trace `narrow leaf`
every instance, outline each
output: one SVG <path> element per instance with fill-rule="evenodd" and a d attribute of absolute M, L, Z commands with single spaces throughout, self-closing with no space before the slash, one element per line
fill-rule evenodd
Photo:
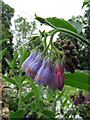
<path fill-rule="evenodd" d="M 31 83 L 33 88 L 33 93 L 34 93 L 37 100 L 39 99 L 39 93 L 38 89 L 34 83 Z"/>
<path fill-rule="evenodd" d="M 4 40 L 0 40 L 0 44 L 4 43 L 5 42 L 10 40 L 8 39 L 2 39 Z"/>
<path fill-rule="evenodd" d="M 8 65 L 12 68 L 12 62 L 10 62 L 6 57 L 5 59 Z"/>
<path fill-rule="evenodd" d="M 13 79 L 7 77 L 2 74 L 0 74 L 2 77 L 4 79 L 8 82 L 12 83 L 13 85 L 18 86 L 17 82 Z"/>
<path fill-rule="evenodd" d="M 14 54 L 14 58 L 12 62 L 12 69 L 14 69 L 16 61 L 18 57 L 17 51 L 15 51 Z"/>
<path fill-rule="evenodd" d="M 20 61 L 20 69 L 22 64 L 24 62 L 27 57 L 27 50 L 28 49 L 24 48 L 24 51 Z"/>
<path fill-rule="evenodd" d="M 42 100 L 38 100 L 38 106 L 41 112 L 44 111 L 43 101 Z"/>
<path fill-rule="evenodd" d="M 0 60 L 1 60 L 7 49 L 8 48 L 4 48 L 1 52 L 0 50 Z"/>
<path fill-rule="evenodd" d="M 29 92 L 24 98 L 25 100 L 32 97 L 34 94 L 33 92 Z"/>

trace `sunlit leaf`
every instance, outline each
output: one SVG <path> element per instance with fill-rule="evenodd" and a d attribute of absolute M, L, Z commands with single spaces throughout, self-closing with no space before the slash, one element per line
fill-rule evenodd
<path fill-rule="evenodd" d="M 76 72 L 72 74 L 73 73 L 65 73 L 65 84 L 70 86 L 82 89 L 90 91 L 89 87 L 90 87 L 89 81 L 90 75 L 90 74 L 81 72 L 80 71 L 76 71 Z"/>
<path fill-rule="evenodd" d="M 0 40 L 0 45 L 5 42 L 10 40 L 8 39 L 2 39 L 4 40 Z"/>

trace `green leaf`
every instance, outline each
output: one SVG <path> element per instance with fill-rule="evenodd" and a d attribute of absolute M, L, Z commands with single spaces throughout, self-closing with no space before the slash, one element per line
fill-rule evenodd
<path fill-rule="evenodd" d="M 43 112 L 44 115 L 50 118 L 55 118 L 55 113 L 53 111 L 45 110 Z"/>
<path fill-rule="evenodd" d="M 77 32 L 76 28 L 72 26 L 69 22 L 63 19 L 61 19 L 54 17 L 51 18 L 51 17 L 44 19 L 46 18 L 42 18 L 36 15 L 35 18 L 40 22 L 46 25 L 48 25 L 54 28 L 64 28 L 68 30 L 70 30 L 76 33 L 77 33 Z"/>
<path fill-rule="evenodd" d="M 2 77 L 4 79 L 8 82 L 12 83 L 13 85 L 18 86 L 17 82 L 13 79 L 7 77 L 2 74 L 0 74 Z"/>
<path fill-rule="evenodd" d="M 14 58 L 12 62 L 12 69 L 14 69 L 16 61 L 18 57 L 18 54 L 16 50 L 14 53 Z"/>
<path fill-rule="evenodd" d="M 63 94 L 64 94 L 65 90 L 64 90 L 60 93 L 62 94 L 59 94 L 56 100 L 56 101 L 60 99 Z"/>
<path fill-rule="evenodd" d="M 20 60 L 20 69 L 23 62 L 24 62 L 27 57 L 27 50 L 28 49 L 24 48 L 24 51 L 22 56 Z"/>
<path fill-rule="evenodd" d="M 8 48 L 4 48 L 1 52 L 0 50 L 0 60 L 1 60 L 7 49 Z"/>
<path fill-rule="evenodd" d="M 8 65 L 12 68 L 12 62 L 10 62 L 6 57 L 5 59 Z"/>
<path fill-rule="evenodd" d="M 33 103 L 31 105 L 32 110 L 35 112 L 36 112 L 36 105 L 37 104 Z"/>
<path fill-rule="evenodd" d="M 0 44 L 4 43 L 5 42 L 10 40 L 8 39 L 2 39 L 4 40 L 0 40 Z"/>
<path fill-rule="evenodd" d="M 66 99 L 61 105 L 62 108 L 65 106 L 68 99 Z"/>
<path fill-rule="evenodd" d="M 31 83 L 33 88 L 33 93 L 34 93 L 37 100 L 39 99 L 39 92 L 37 86 L 33 83 Z"/>
<path fill-rule="evenodd" d="M 82 23 L 78 20 L 74 21 L 76 20 L 69 19 L 68 21 L 77 29 L 77 33 L 80 34 L 82 31 Z"/>
<path fill-rule="evenodd" d="M 64 28 L 68 30 L 70 30 L 77 33 L 77 32 L 76 28 L 72 26 L 69 22 L 63 19 L 55 18 L 57 17 L 54 17 L 50 18 L 46 18 L 47 21 L 51 24 L 58 28 Z"/>
<path fill-rule="evenodd" d="M 28 93 L 24 98 L 25 100 L 33 96 L 34 94 L 32 91 Z"/>
<path fill-rule="evenodd" d="M 90 2 L 90 0 L 84 0 L 82 8 Z"/>
<path fill-rule="evenodd" d="M 44 111 L 43 101 L 42 100 L 38 100 L 38 106 L 41 112 Z"/>
<path fill-rule="evenodd" d="M 76 71 L 76 72 L 72 74 L 73 73 L 65 73 L 65 84 L 70 86 L 82 89 L 90 91 L 89 87 L 90 87 L 89 81 L 90 75 L 90 74 L 85 73 L 78 71 Z"/>
<path fill-rule="evenodd" d="M 11 110 L 9 114 L 10 118 L 13 118 L 11 119 L 16 120 L 17 117 L 19 120 L 21 119 L 19 118 L 24 118 L 24 115 L 25 111 L 23 110 L 17 110 L 16 112 L 12 111 Z"/>

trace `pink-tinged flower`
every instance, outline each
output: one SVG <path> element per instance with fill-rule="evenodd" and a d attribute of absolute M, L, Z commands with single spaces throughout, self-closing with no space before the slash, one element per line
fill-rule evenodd
<path fill-rule="evenodd" d="M 74 104 L 77 105 L 79 105 L 77 103 L 78 99 L 76 96 L 74 99 Z"/>
<path fill-rule="evenodd" d="M 31 53 L 28 58 L 24 61 L 21 67 L 21 68 L 25 73 L 26 71 L 26 70 L 31 63 L 33 62 L 36 57 L 37 56 L 36 51 L 35 51 L 31 52 Z"/>
<path fill-rule="evenodd" d="M 26 74 L 27 76 L 31 76 L 31 78 L 34 78 L 37 73 L 37 72 L 40 68 L 42 64 L 42 58 L 40 54 L 38 55 L 37 56 L 34 61 L 30 64 L 26 70 Z"/>
<path fill-rule="evenodd" d="M 55 82 L 58 88 L 58 89 L 62 91 L 62 89 L 64 85 L 64 67 L 62 62 L 59 68 L 59 65 L 57 61 L 55 68 L 54 77 L 55 75 Z"/>
<path fill-rule="evenodd" d="M 43 61 L 42 66 L 37 73 L 35 77 L 35 81 L 39 84 L 42 84 L 46 87 L 50 78 L 50 68 L 49 70 L 50 66 L 50 59 L 48 57 L 47 59 Z"/>
<path fill-rule="evenodd" d="M 84 97 L 84 101 L 83 99 L 82 104 L 87 104 L 88 101 L 86 97 Z"/>

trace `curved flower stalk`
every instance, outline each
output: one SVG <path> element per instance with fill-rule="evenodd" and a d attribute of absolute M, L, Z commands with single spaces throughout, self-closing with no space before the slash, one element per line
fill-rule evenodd
<path fill-rule="evenodd" d="M 42 58 L 40 53 L 39 56 L 38 54 L 34 61 L 30 64 L 26 70 L 26 74 L 27 76 L 31 76 L 31 78 L 34 78 L 37 73 L 37 72 L 41 66 L 42 64 Z"/>
<path fill-rule="evenodd" d="M 58 88 L 58 89 L 62 91 L 62 89 L 64 85 L 64 67 L 62 61 L 60 66 L 60 68 L 58 63 L 57 61 L 55 68 L 55 73 L 54 74 L 55 78 L 55 82 Z"/>
<path fill-rule="evenodd" d="M 46 87 L 50 78 L 50 59 L 48 58 L 45 60 L 44 60 L 41 67 L 37 73 L 35 77 L 35 81 L 39 84 L 42 84 Z"/>
<path fill-rule="evenodd" d="M 31 53 L 28 58 L 24 61 L 21 67 L 21 68 L 25 73 L 26 71 L 26 70 L 28 67 L 32 62 L 32 60 L 33 62 L 36 57 L 37 56 L 36 51 L 35 51 L 31 52 Z"/>

